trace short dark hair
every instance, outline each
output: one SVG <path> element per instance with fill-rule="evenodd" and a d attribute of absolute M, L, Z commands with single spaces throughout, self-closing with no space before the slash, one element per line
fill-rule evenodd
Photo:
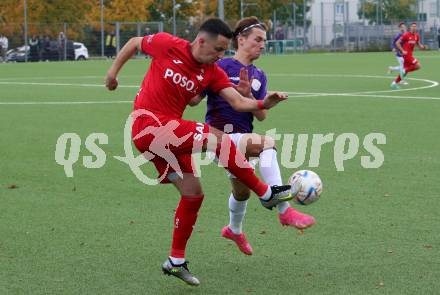
<path fill-rule="evenodd" d="M 399 28 L 403 25 L 405 25 L 405 22 L 400 22 L 398 26 Z"/>
<path fill-rule="evenodd" d="M 199 29 L 199 32 L 204 32 L 214 37 L 221 35 L 229 39 L 232 39 L 233 35 L 233 33 L 230 28 L 225 22 L 218 18 L 211 18 L 203 22 Z"/>
<path fill-rule="evenodd" d="M 417 23 L 416 22 L 412 22 L 411 25 L 417 25 Z"/>
<path fill-rule="evenodd" d="M 257 17 L 253 16 L 249 17 L 247 17 L 242 19 L 237 22 L 235 27 L 234 34 L 234 38 L 232 42 L 234 48 L 238 50 L 238 43 L 237 39 L 240 35 L 245 37 L 249 36 L 252 31 L 253 28 L 258 28 L 264 31 L 267 31 L 267 26 L 263 23 L 260 22 Z"/>

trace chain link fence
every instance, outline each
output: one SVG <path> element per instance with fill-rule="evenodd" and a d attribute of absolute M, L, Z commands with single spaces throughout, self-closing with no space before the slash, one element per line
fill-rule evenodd
<path fill-rule="evenodd" d="M 8 51 L 6 55 L 6 61 L 71 60 L 93 58 L 114 57 L 123 45 L 133 36 L 142 36 L 164 31 L 175 34 L 180 37 L 192 41 L 195 36 L 201 21 L 189 21 L 177 20 L 175 25 L 171 20 L 166 22 L 105 22 L 102 28 L 100 23 L 84 23 L 80 24 L 66 23 L 29 23 L 26 32 L 24 24 L 0 24 L 0 35 L 5 35 L 9 41 Z M 266 49 L 266 54 L 284 54 L 299 53 L 311 51 L 390 51 L 391 41 L 398 30 L 398 23 L 387 25 L 368 25 L 358 19 L 354 22 L 349 21 L 350 17 L 347 6 L 342 6 L 346 9 L 342 11 L 334 3 L 322 3 L 318 8 L 316 14 L 312 9 L 305 20 L 299 24 L 291 19 L 278 20 L 274 18 L 271 22 Z M 440 23 L 436 18 L 434 22 L 419 22 L 419 32 L 421 36 L 422 43 L 426 44 L 432 49 L 438 49 L 440 45 Z M 232 27 L 237 20 L 226 20 Z"/>

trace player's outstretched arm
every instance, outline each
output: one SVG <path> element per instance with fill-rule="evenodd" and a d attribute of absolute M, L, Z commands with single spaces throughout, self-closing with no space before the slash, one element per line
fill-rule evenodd
<path fill-rule="evenodd" d="M 113 62 L 112 65 L 108 71 L 106 77 L 106 87 L 110 90 L 115 90 L 118 85 L 117 76 L 120 70 L 123 66 L 136 52 L 141 50 L 141 44 L 143 37 L 133 37 L 125 44 Z"/>
<path fill-rule="evenodd" d="M 401 43 L 402 39 L 402 37 L 400 38 L 396 41 L 396 46 L 400 51 L 402 54 L 403 55 L 407 55 L 407 51 L 405 51 L 402 47 Z"/>
<path fill-rule="evenodd" d="M 427 50 L 429 48 L 427 46 L 423 44 L 419 41 L 417 43 L 418 48 L 423 50 Z"/>
<path fill-rule="evenodd" d="M 269 109 L 273 107 L 278 104 L 278 103 L 287 99 L 288 97 L 289 96 L 285 93 L 281 92 L 274 92 L 267 94 L 263 102 L 263 104 L 265 109 Z"/>
<path fill-rule="evenodd" d="M 231 106 L 235 110 L 241 112 L 250 112 L 262 109 L 269 109 L 271 108 L 280 102 L 287 99 L 288 95 L 284 93 L 276 92 L 267 95 L 263 101 L 259 100 L 252 99 L 244 97 L 236 90 L 232 87 L 228 87 L 221 90 L 219 93 Z"/>

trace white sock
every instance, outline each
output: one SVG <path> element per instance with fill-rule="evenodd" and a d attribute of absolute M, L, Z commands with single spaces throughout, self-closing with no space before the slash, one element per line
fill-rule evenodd
<path fill-rule="evenodd" d="M 242 225 L 244 217 L 246 212 L 247 200 L 245 201 L 237 201 L 234 197 L 232 193 L 231 194 L 229 200 L 229 204 L 230 220 L 229 227 L 234 234 L 240 234 L 242 231 Z"/>
<path fill-rule="evenodd" d="M 264 181 L 269 185 L 282 185 L 280 170 L 277 159 L 277 154 L 276 150 L 271 148 L 272 149 L 267 149 L 262 151 L 259 156 L 260 161 L 259 162 L 259 167 L 260 173 Z"/>
<path fill-rule="evenodd" d="M 259 160 L 260 167 L 259 165 L 260 172 L 264 181 L 269 185 L 282 185 L 281 175 L 277 159 L 277 150 L 270 148 L 272 149 L 267 149 L 261 152 L 259 157 L 260 161 Z M 276 206 L 278 210 L 281 214 L 285 212 L 291 205 L 287 202 L 282 202 Z"/>
<path fill-rule="evenodd" d="M 260 197 L 262 200 L 266 200 L 266 201 L 270 199 L 272 193 L 270 185 L 268 185 L 268 188 L 266 192 Z"/>
<path fill-rule="evenodd" d="M 169 256 L 169 258 L 174 265 L 180 265 L 184 263 L 185 263 L 185 258 L 177 258 Z"/>
<path fill-rule="evenodd" d="M 287 209 L 291 207 L 290 203 L 286 201 L 285 202 L 279 203 L 276 207 L 279 213 L 281 214 L 285 213 Z"/>
<path fill-rule="evenodd" d="M 400 66 L 393 66 L 389 68 L 393 71 L 399 71 L 400 70 Z"/>

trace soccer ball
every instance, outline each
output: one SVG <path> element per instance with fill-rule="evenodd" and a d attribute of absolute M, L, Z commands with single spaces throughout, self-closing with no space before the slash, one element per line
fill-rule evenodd
<path fill-rule="evenodd" d="M 291 186 L 291 193 L 294 197 L 294 201 L 299 204 L 303 205 L 307 205 L 312 203 L 318 200 L 322 191 L 322 182 L 319 176 L 315 172 L 308 170 L 301 170 L 294 173 L 289 179 L 289 183 Z"/>

